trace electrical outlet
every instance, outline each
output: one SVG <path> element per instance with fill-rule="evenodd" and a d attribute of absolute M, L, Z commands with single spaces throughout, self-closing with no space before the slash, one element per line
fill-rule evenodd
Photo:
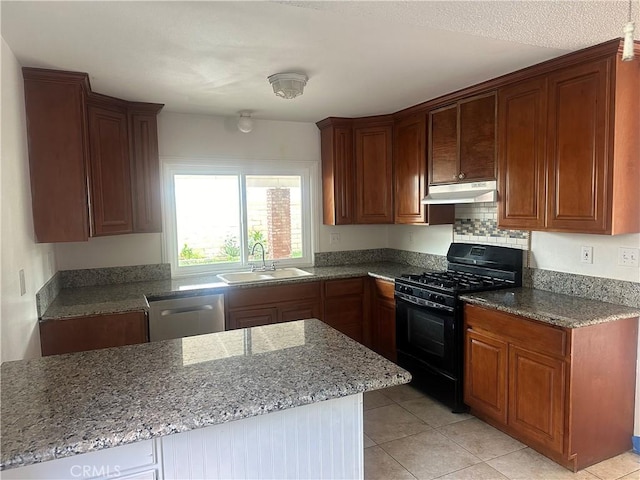
<path fill-rule="evenodd" d="M 618 264 L 624 266 L 639 266 L 640 248 L 632 248 L 620 247 L 618 250 Z"/>
<path fill-rule="evenodd" d="M 340 233 L 337 233 L 333 232 L 335 233 L 330 233 L 330 244 L 334 245 L 340 243 Z"/>
<path fill-rule="evenodd" d="M 20 291 L 20 295 L 22 296 L 26 294 L 26 286 L 24 270 L 22 269 L 20 270 L 19 271 L 19 277 Z"/>
<path fill-rule="evenodd" d="M 413 244 L 414 242 L 414 237 L 413 233 L 409 233 L 408 238 L 410 244 Z"/>
<path fill-rule="evenodd" d="M 591 246 L 582 246 L 581 249 L 581 262 L 583 263 L 592 264 L 593 262 L 593 247 Z"/>

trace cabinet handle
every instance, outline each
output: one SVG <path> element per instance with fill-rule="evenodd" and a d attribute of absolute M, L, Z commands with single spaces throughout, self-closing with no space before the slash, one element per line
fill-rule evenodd
<path fill-rule="evenodd" d="M 213 305 L 201 305 L 203 306 L 187 307 L 180 308 L 161 310 L 161 316 L 165 316 L 170 315 L 184 313 L 194 312 L 198 311 L 213 310 Z"/>
<path fill-rule="evenodd" d="M 458 176 L 459 179 L 464 179 L 466 175 L 465 174 L 461 172 Z"/>

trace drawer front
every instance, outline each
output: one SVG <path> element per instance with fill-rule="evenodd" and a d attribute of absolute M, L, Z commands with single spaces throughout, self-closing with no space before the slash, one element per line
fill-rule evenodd
<path fill-rule="evenodd" d="M 495 334 L 506 339 L 511 343 L 523 346 L 530 350 L 564 358 L 567 354 L 567 335 L 565 329 L 541 323 L 518 316 L 495 310 L 467 304 L 464 308 L 465 323 L 467 328 Z"/>
<path fill-rule="evenodd" d="M 279 321 L 284 322 L 314 318 L 320 318 L 320 303 L 316 301 L 308 301 L 306 302 L 299 302 L 292 304 L 283 305 L 278 307 L 279 315 Z"/>
<path fill-rule="evenodd" d="M 364 289 L 364 279 L 360 277 L 358 278 L 331 280 L 325 281 L 324 288 L 325 286 L 325 297 L 329 298 L 333 297 L 353 295 L 359 295 L 363 293 Z"/>
<path fill-rule="evenodd" d="M 228 315 L 228 322 L 227 326 L 228 330 L 254 327 L 276 323 L 278 322 L 278 314 L 276 306 L 269 308 L 264 308 L 230 311 Z"/>
<path fill-rule="evenodd" d="M 315 281 L 296 284 L 292 284 L 243 288 L 230 288 L 226 295 L 226 301 L 229 309 L 248 306 L 262 306 L 268 304 L 277 304 L 282 302 L 297 301 L 304 299 L 320 299 L 320 282 Z"/>

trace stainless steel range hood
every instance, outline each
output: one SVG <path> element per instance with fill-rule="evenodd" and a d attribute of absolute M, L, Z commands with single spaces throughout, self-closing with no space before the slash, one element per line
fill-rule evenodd
<path fill-rule="evenodd" d="M 497 200 L 497 189 L 496 181 L 485 181 L 483 182 L 476 182 L 441 185 L 430 186 L 428 195 L 420 201 L 423 204 L 453 204 L 468 203 L 493 202 Z"/>

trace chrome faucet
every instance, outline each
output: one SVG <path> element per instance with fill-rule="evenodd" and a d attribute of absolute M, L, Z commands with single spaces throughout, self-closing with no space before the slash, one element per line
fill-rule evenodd
<path fill-rule="evenodd" d="M 265 260 L 265 249 L 263 244 L 259 242 L 257 242 L 253 245 L 250 256 L 254 256 L 256 247 L 260 245 L 262 252 L 262 267 L 258 268 L 256 268 L 254 264 L 252 264 L 251 269 L 252 273 L 254 271 L 260 271 L 275 270 L 275 262 L 272 262 L 272 265 L 268 268 L 267 268 Z"/>

